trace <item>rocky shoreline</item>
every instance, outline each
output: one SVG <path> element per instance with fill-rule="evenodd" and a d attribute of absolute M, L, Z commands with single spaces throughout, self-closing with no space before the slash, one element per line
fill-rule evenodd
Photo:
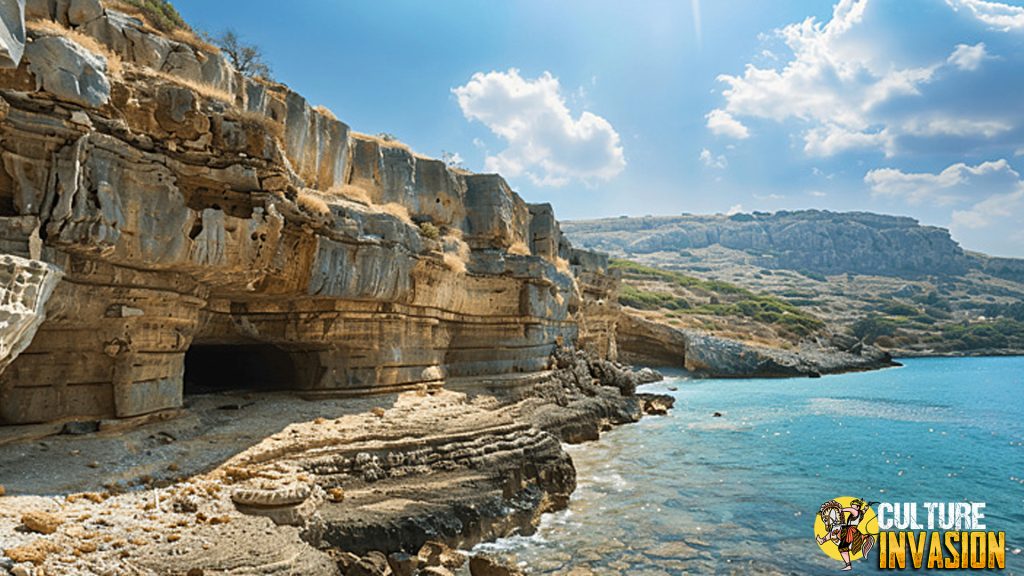
<path fill-rule="evenodd" d="M 2 570 L 15 574 L 399 574 L 446 574 L 463 555 L 453 550 L 512 534 L 531 534 L 542 513 L 564 508 L 575 485 L 575 469 L 560 443 L 590 441 L 612 426 L 637 421 L 645 412 L 659 414 L 671 408 L 672 397 L 634 393 L 636 385 L 661 377 L 649 369 L 640 372 L 572 350 L 559 350 L 552 371 L 527 394 L 514 399 L 425 389 L 399 394 L 391 405 L 335 419 L 320 418 L 290 425 L 212 469 L 159 487 L 140 477 L 132 488 L 47 496 L 12 494 L 0 498 L 0 533 L 6 534 Z M 479 559 L 476 574 L 500 574 L 498 565 Z"/>
<path fill-rule="evenodd" d="M 630 362 L 683 368 L 700 377 L 725 378 L 780 378 L 805 376 L 810 377 L 899 366 L 888 352 L 862 343 L 856 339 L 837 335 L 828 342 L 808 342 L 794 350 L 767 347 L 715 336 L 696 330 L 680 329 L 623 312 L 617 324 L 616 337 L 621 358 Z"/>

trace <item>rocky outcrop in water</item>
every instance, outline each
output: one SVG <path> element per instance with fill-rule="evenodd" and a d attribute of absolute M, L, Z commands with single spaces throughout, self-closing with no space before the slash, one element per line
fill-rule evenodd
<path fill-rule="evenodd" d="M 563 229 L 577 243 L 585 247 L 623 255 L 681 251 L 705 248 L 716 245 L 746 253 L 750 264 L 767 268 L 781 268 L 829 274 L 850 273 L 903 276 L 963 274 L 972 267 L 972 261 L 944 228 L 920 225 L 915 219 L 861 212 L 839 213 L 815 210 L 731 215 L 687 215 L 667 217 L 616 218 L 587 221 L 563 222 Z"/>
<path fill-rule="evenodd" d="M 711 335 L 698 330 L 674 328 L 665 324 L 651 321 L 624 311 L 617 326 L 617 340 L 621 357 L 627 361 L 666 367 L 683 368 L 698 376 L 725 378 L 753 378 L 766 377 L 819 376 L 826 374 L 875 369 L 898 365 L 888 353 L 850 338 L 836 338 L 827 343 L 809 342 L 793 350 L 774 348 Z"/>

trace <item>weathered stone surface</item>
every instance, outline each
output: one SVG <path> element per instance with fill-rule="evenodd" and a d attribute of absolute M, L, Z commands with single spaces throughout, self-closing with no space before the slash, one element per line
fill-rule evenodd
<path fill-rule="evenodd" d="M 25 56 L 36 79 L 38 89 L 45 90 L 60 99 L 90 107 L 97 107 L 107 103 L 110 97 L 110 85 L 107 75 L 107 61 L 102 55 L 92 53 L 70 39 L 54 36 L 46 36 L 34 40 L 25 50 Z"/>
<path fill-rule="evenodd" d="M 11 0 L 0 5 L 0 68 L 10 68 L 17 67 L 23 54 L 26 40 L 24 22 L 25 0 Z"/>
<path fill-rule="evenodd" d="M 99 0 L 69 0 L 67 10 L 67 18 L 69 23 L 73 26 L 80 26 L 100 17 L 104 12 Z"/>
<path fill-rule="evenodd" d="M 523 573 L 516 567 L 507 565 L 499 560 L 485 554 L 477 554 L 470 559 L 469 564 L 470 576 L 519 576 Z"/>
<path fill-rule="evenodd" d="M 21 521 L 25 528 L 33 532 L 44 534 L 52 534 L 64 523 L 63 519 L 56 515 L 51 513 L 40 511 L 30 511 L 22 516 Z"/>
<path fill-rule="evenodd" d="M 642 254 L 704 248 L 715 245 L 748 252 L 753 264 L 768 268 L 785 268 L 831 274 L 850 272 L 877 275 L 961 274 L 969 268 L 969 259 L 945 229 L 920 225 L 915 219 L 858 212 L 838 213 L 808 209 L 807 211 L 724 215 L 621 218 L 563 223 L 563 228 L 577 243 L 590 248 L 621 254 L 627 253 Z"/>
<path fill-rule="evenodd" d="M 830 373 L 873 369 L 896 365 L 889 354 L 875 348 L 857 345 L 857 353 L 836 348 L 808 345 L 794 351 L 766 347 L 715 336 L 696 330 L 680 329 L 641 318 L 633 314 L 623 313 L 617 325 L 617 340 L 621 357 L 628 360 L 661 366 L 682 367 L 700 376 L 729 378 L 815 376 Z"/>
<path fill-rule="evenodd" d="M 572 251 L 548 207 L 532 211 L 499 175 L 467 175 L 393 144 L 350 134 L 347 126 L 285 87 L 240 77 L 223 59 L 147 30 L 138 20 L 110 9 L 99 15 L 85 2 L 38 5 L 39 17 L 83 21 L 77 29 L 96 38 L 129 64 L 162 72 L 158 76 L 129 68 L 112 78 L 108 98 L 65 80 L 70 65 L 50 52 L 75 50 L 62 38 L 39 36 L 28 64 L 48 95 L 0 85 L 4 113 L 0 117 L 0 248 L 55 264 L 67 272 L 32 343 L 0 376 L 5 396 L 0 422 L 25 423 L 72 417 L 94 419 L 137 416 L 183 405 L 186 359 L 215 351 L 237 359 L 232 372 L 213 376 L 217 363 L 195 364 L 189 382 L 241 387 L 272 374 L 272 386 L 315 395 L 366 395 L 453 384 L 465 390 L 480 386 L 479 379 L 499 378 L 523 387 L 548 369 L 557 346 L 577 344 L 599 355 L 614 356 L 615 277 L 607 274 L 606 261 L 582 254 L 569 266 Z M 168 78 L 166 74 L 224 89 L 234 102 Z M 64 102 L 54 110 L 52 96 Z"/>
<path fill-rule="evenodd" d="M 499 175 L 475 174 L 466 177 L 467 188 L 466 197 L 467 224 L 466 241 L 474 248 L 490 248 L 507 249 L 517 244 L 527 247 L 525 243 L 529 232 L 529 212 L 526 204 L 509 188 L 507 183 Z"/>
<path fill-rule="evenodd" d="M 7 367 L 31 342 L 38 328 L 46 318 L 45 306 L 62 276 L 61 272 L 57 267 L 42 262 L 9 255 L 0 255 L 0 324 L 3 328 L 0 332 L 0 371 Z M 5 404 L 6 390 L 0 386 L 0 404 Z"/>

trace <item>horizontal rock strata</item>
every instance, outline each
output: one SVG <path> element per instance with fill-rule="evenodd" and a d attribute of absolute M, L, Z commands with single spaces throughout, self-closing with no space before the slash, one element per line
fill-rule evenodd
<path fill-rule="evenodd" d="M 671 406 L 671 397 L 634 396 L 628 392 L 655 374 L 630 371 L 582 352 L 563 350 L 556 353 L 556 366 L 536 386 L 536 394 L 520 400 L 424 389 L 400 394 L 385 408 L 329 419 L 293 423 L 210 471 L 165 486 L 124 493 L 105 491 L 52 497 L 10 495 L 0 499 L 0 533 L 13 535 L 1 544 L 2 553 L 24 568 L 44 568 L 48 573 L 177 575 L 189 573 L 220 574 L 290 574 L 331 575 L 350 572 L 359 555 L 368 562 L 382 553 L 398 558 L 415 555 L 432 542 L 467 547 L 485 539 L 534 532 L 541 513 L 564 508 L 575 485 L 575 470 L 560 442 L 592 439 L 612 424 L 636 421 L 644 411 L 661 414 Z M 26 516 L 49 533 L 18 530 Z"/>
<path fill-rule="evenodd" d="M 413 153 L 401 145 L 361 135 L 284 86 L 241 76 L 219 52 L 157 34 L 139 20 L 93 1 L 34 0 L 28 3 L 28 46 L 22 58 L 7 38 L 8 69 L 0 71 L 0 242 L 6 252 L 61 280 L 35 296 L 47 312 L 5 338 L 16 341 L 0 379 L 0 425 L 69 419 L 126 418 L 181 407 L 185 393 L 225 386 L 295 389 L 311 397 L 388 393 L 453 382 L 463 390 L 500 380 L 504 389 L 525 386 L 548 369 L 555 346 L 572 344 L 614 358 L 615 284 L 602 257 L 573 249 L 563 237 L 549 205 L 527 205 L 498 175 L 470 174 Z M 25 29 L 0 13 L 10 39 Z"/>

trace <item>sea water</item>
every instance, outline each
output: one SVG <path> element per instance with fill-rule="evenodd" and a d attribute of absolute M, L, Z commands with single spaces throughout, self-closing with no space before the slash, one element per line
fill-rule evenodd
<path fill-rule="evenodd" d="M 512 556 L 537 574 L 565 574 L 573 567 L 585 567 L 597 574 L 828 574 L 843 566 L 821 552 L 814 541 L 814 518 L 822 503 L 840 495 L 884 502 L 985 502 L 987 530 L 1006 531 L 1006 574 L 1024 574 L 1024 431 L 1024 357 L 909 359 L 902 368 L 808 379 L 748 380 L 689 379 L 682 371 L 642 390 L 671 394 L 677 402 L 669 416 L 649 418 L 605 433 L 598 442 L 568 447 L 577 468 L 579 486 L 566 510 L 545 516 L 535 536 L 509 538 L 478 548 Z M 876 550 L 865 561 L 855 563 L 855 573 L 878 573 Z"/>

